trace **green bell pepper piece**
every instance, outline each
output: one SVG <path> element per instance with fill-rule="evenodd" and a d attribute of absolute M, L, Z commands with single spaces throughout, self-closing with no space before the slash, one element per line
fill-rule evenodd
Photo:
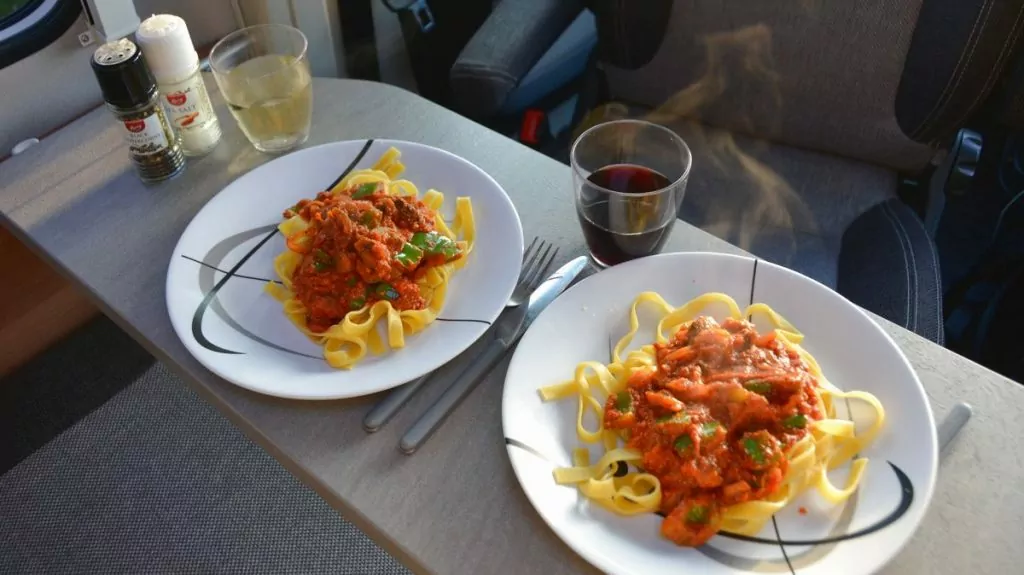
<path fill-rule="evenodd" d="M 377 182 L 369 182 L 361 185 L 351 195 L 352 199 L 360 199 L 364 197 L 368 196 L 372 194 L 376 191 L 377 187 Z"/>
<path fill-rule="evenodd" d="M 421 261 L 423 254 L 423 250 L 416 246 L 410 243 L 404 243 L 402 250 L 395 255 L 395 259 L 404 266 L 408 267 L 412 267 L 416 265 Z"/>
<path fill-rule="evenodd" d="M 782 423 L 784 427 L 792 429 L 802 429 L 806 427 L 807 423 L 807 417 L 803 414 L 796 414 L 791 416 L 784 419 Z"/>
<path fill-rule="evenodd" d="M 616 409 L 621 412 L 624 413 L 632 412 L 633 408 L 633 401 L 631 396 L 628 391 L 622 390 L 616 396 Z"/>
<path fill-rule="evenodd" d="M 771 393 L 772 389 L 772 383 L 758 379 L 753 379 L 744 383 L 743 386 L 747 390 L 760 395 L 767 395 Z"/>
<path fill-rule="evenodd" d="M 676 450 L 682 454 L 693 448 L 693 442 L 692 438 L 688 435 L 681 435 L 674 441 L 673 445 Z"/>
<path fill-rule="evenodd" d="M 334 260 L 328 253 L 321 249 L 317 249 L 314 253 L 314 260 L 313 264 L 316 271 L 321 272 L 331 270 L 334 266 Z"/>
<path fill-rule="evenodd" d="M 380 297 L 389 301 L 394 301 L 399 298 L 399 294 L 393 286 L 385 282 L 381 282 L 374 285 L 374 292 Z"/>
<path fill-rule="evenodd" d="M 654 422 L 661 424 L 686 424 L 690 422 L 690 416 L 684 411 L 674 413 L 657 417 Z"/>
<path fill-rule="evenodd" d="M 694 523 L 699 523 L 704 524 L 709 522 L 709 511 L 706 505 L 692 505 L 688 511 L 686 517 L 687 522 Z"/>
<path fill-rule="evenodd" d="M 421 249 L 427 256 L 432 255 L 443 254 L 446 259 L 451 259 L 458 255 L 460 250 L 457 244 L 448 237 L 436 232 L 416 232 L 410 239 L 410 243 Z"/>
<path fill-rule="evenodd" d="M 763 465 L 766 461 L 766 457 L 763 445 L 755 439 L 749 437 L 742 440 L 742 445 L 744 450 L 756 464 Z"/>
<path fill-rule="evenodd" d="M 709 438 L 715 435 L 720 425 L 717 421 L 709 421 L 701 424 L 700 433 L 703 438 Z"/>

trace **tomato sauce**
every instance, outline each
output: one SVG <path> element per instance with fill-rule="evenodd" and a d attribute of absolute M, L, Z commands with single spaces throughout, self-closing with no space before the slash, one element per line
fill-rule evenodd
<path fill-rule="evenodd" d="M 810 421 L 823 418 L 816 395 L 817 382 L 800 356 L 778 339 L 774 332 L 760 335 L 751 323 L 730 318 L 719 325 L 713 318 L 701 316 L 683 325 L 667 344 L 655 344 L 656 368 L 633 373 L 625 390 L 608 398 L 605 408 L 605 427 L 622 431 L 629 447 L 643 453 L 639 466 L 659 479 L 662 490 L 662 535 L 682 546 L 699 546 L 718 531 L 724 507 L 768 497 L 778 491 L 788 468 L 785 450 L 808 433 Z"/>
<path fill-rule="evenodd" d="M 298 214 L 310 224 L 306 230 L 287 239 L 287 248 L 304 256 L 292 279 L 295 296 L 307 309 L 307 327 L 314 332 L 321 332 L 340 322 L 347 313 L 381 300 L 388 300 L 399 311 L 425 308 L 427 303 L 416 282 L 431 268 L 462 257 L 461 249 L 450 239 L 435 232 L 435 212 L 416 197 L 388 195 L 384 183 L 369 183 L 354 186 L 335 194 L 323 191 L 312 200 L 303 200 L 282 214 L 286 219 Z"/>

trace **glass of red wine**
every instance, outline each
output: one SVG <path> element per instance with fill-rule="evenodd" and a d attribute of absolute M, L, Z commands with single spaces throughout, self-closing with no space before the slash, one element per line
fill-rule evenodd
<path fill-rule="evenodd" d="M 597 125 L 584 132 L 575 142 L 570 153 L 574 181 L 576 210 L 591 257 L 601 268 L 660 252 L 669 236 L 683 199 L 692 160 L 690 150 L 680 136 L 666 127 L 640 120 L 618 120 Z"/>

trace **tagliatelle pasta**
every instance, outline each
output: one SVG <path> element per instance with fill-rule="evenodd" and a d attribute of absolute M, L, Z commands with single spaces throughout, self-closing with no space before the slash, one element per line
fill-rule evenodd
<path fill-rule="evenodd" d="M 441 215 L 444 194 L 430 189 L 420 198 L 416 185 L 399 177 L 404 170 L 398 149 L 390 148 L 371 169 L 353 171 L 331 189 L 285 210 L 285 220 L 277 227 L 286 239 L 287 249 L 275 258 L 274 267 L 282 285 L 268 284 L 267 291 L 282 303 L 284 312 L 300 331 L 322 345 L 326 363 L 337 368 L 351 368 L 370 352 L 378 354 L 404 346 L 406 336 L 420 331 L 436 319 L 444 305 L 451 275 L 465 264 L 475 241 L 475 220 L 469 197 L 456 198 L 454 219 L 449 227 Z M 382 338 L 376 326 L 383 321 L 386 338 Z"/>

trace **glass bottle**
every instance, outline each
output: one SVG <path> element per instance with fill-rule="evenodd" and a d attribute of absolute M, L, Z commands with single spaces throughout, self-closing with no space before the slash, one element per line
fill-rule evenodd
<path fill-rule="evenodd" d="M 101 45 L 94 53 L 91 64 L 107 106 L 122 125 L 130 159 L 141 179 L 146 182 L 158 182 L 180 174 L 184 170 L 185 160 L 179 140 L 170 125 L 159 102 L 159 94 L 155 80 L 147 67 L 137 46 L 128 39 L 121 39 Z"/>
<path fill-rule="evenodd" d="M 184 153 L 189 156 L 204 155 L 217 146 L 221 136 L 221 129 L 199 68 L 199 59 L 191 40 L 185 21 L 178 16 L 167 14 L 150 16 L 140 24 L 135 36 L 147 64 L 155 78 L 162 96 L 162 102 L 168 119 L 181 139 Z"/>

